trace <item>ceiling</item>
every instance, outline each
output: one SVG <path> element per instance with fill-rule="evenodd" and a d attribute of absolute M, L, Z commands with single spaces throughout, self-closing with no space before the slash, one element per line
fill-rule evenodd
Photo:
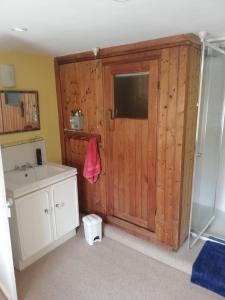
<path fill-rule="evenodd" d="M 94 47 L 105 47 L 179 34 L 192 32 L 198 34 L 199 31 L 205 31 L 209 32 L 211 36 L 225 36 L 225 0 L 130 0 L 127 2 L 116 2 L 112 0 L 65 0 L 61 1 L 57 0 L 0 0 L 0 51 L 5 51 L 12 50 L 57 55 L 62 55 L 74 53 L 90 49 Z M 11 31 L 11 27 L 28 27 L 28 32 L 15 32 Z"/>

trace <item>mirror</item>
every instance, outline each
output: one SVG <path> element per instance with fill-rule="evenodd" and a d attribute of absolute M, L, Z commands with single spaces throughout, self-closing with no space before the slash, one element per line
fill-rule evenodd
<path fill-rule="evenodd" d="M 38 130 L 40 129 L 39 110 L 38 91 L 10 91 L 0 91 L 0 134 L 4 134 L 8 133 Z"/>

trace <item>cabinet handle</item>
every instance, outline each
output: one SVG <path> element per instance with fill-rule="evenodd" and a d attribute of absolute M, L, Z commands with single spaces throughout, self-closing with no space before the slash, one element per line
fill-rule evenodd
<path fill-rule="evenodd" d="M 48 209 L 44 209 L 44 212 L 47 214 L 49 214 L 49 210 Z"/>
<path fill-rule="evenodd" d="M 61 208 L 66 204 L 63 202 L 59 203 L 56 203 L 55 206 L 57 208 Z"/>

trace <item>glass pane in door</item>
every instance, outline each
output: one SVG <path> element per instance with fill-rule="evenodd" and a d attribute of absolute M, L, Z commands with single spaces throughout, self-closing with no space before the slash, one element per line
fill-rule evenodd
<path fill-rule="evenodd" d="M 139 72 L 138 73 L 134 73 L 118 74 L 114 75 L 114 91 L 115 117 L 118 118 L 147 119 L 148 117 L 148 106 L 149 84 L 149 72 Z"/>
<path fill-rule="evenodd" d="M 224 74 L 225 70 L 225 56 L 214 50 L 208 47 L 207 46 L 205 53 L 204 69 L 203 76 L 202 95 L 200 113 L 200 119 L 198 133 L 198 140 L 196 150 L 195 172 L 195 176 L 193 188 L 191 228 L 192 236 L 190 244 L 193 244 L 210 224 L 214 218 L 217 183 L 219 168 L 223 115 L 225 78 Z"/>

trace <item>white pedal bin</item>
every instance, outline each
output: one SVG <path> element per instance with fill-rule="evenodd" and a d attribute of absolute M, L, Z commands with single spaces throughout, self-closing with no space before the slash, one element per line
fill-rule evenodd
<path fill-rule="evenodd" d="M 95 242 L 103 240 L 102 239 L 102 218 L 95 214 L 89 214 L 91 215 L 87 215 L 82 218 L 84 225 L 85 238 L 87 242 L 89 245 L 93 245 Z"/>

